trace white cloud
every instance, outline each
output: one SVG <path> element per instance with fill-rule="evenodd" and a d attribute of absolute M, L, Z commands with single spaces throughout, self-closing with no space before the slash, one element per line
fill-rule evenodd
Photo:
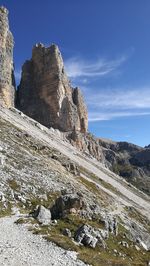
<path fill-rule="evenodd" d="M 96 108 L 115 109 L 137 109 L 150 108 L 150 87 L 148 88 L 142 88 L 132 89 L 126 88 L 128 89 L 123 88 L 117 89 L 103 89 L 99 91 L 100 90 L 89 90 L 89 88 L 86 95 L 87 103 L 91 106 L 92 106 Z"/>
<path fill-rule="evenodd" d="M 106 120 L 110 120 L 121 117 L 126 117 L 143 116 L 150 115 L 150 87 L 133 88 L 131 89 L 127 88 L 113 89 L 91 89 L 84 87 L 83 88 L 83 89 L 87 105 L 88 105 L 89 115 L 89 120 L 90 122 L 95 121 Z"/>
<path fill-rule="evenodd" d="M 148 112 L 112 112 L 108 113 L 96 112 L 90 112 L 89 115 L 89 122 L 93 122 L 100 121 L 110 120 L 122 117 L 126 117 L 143 116 L 150 115 L 150 111 Z"/>
<path fill-rule="evenodd" d="M 118 68 L 121 64 L 127 60 L 127 56 L 121 56 L 121 57 L 114 60 L 107 60 L 103 58 L 101 58 L 96 61 L 91 61 L 85 60 L 79 57 L 72 57 L 65 61 L 65 67 L 67 74 L 70 78 L 87 77 L 91 78 L 92 77 L 97 77 L 104 76 L 108 74 Z"/>

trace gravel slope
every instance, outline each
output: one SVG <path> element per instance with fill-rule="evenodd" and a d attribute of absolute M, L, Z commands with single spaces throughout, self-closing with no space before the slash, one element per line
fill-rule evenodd
<path fill-rule="evenodd" d="M 49 265 L 58 266 L 84 266 L 88 264 L 85 264 L 76 258 L 76 252 L 66 251 L 58 247 L 54 244 L 52 242 L 48 242 L 38 235 L 34 235 L 29 231 L 22 225 L 17 225 L 13 223 L 17 218 L 15 215 L 10 217 L 0 218 L 0 265 L 3 266 L 51 266 Z"/>
<path fill-rule="evenodd" d="M 144 196 L 142 199 L 140 192 L 139 195 L 133 192 L 131 188 L 127 187 L 126 182 L 123 186 L 123 182 L 121 178 L 102 166 L 99 162 L 96 166 L 96 162 L 91 159 L 87 158 L 70 144 L 62 140 L 56 133 L 49 130 L 43 126 L 39 126 L 43 128 L 42 129 L 36 126 L 37 122 L 23 115 L 23 117 L 20 116 L 17 111 L 13 112 L 7 109 L 2 108 L 4 109 L 0 109 L 0 116 L 4 119 L 12 123 L 19 128 L 26 131 L 33 137 L 40 140 L 48 146 L 55 148 L 75 162 L 89 171 L 94 174 L 101 179 L 110 184 L 115 188 L 121 193 L 123 197 L 117 193 L 118 201 L 126 205 L 131 205 L 133 206 L 150 220 L 150 199 L 147 195 L 147 201 Z M 114 198 L 116 199 L 116 194 L 111 192 L 111 197 L 114 194 Z"/>

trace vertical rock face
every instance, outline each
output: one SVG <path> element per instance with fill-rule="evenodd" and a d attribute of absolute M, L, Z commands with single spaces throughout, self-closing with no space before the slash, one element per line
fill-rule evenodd
<path fill-rule="evenodd" d="M 8 107 L 10 107 L 14 105 L 15 84 L 13 69 L 13 48 L 14 44 L 13 37 L 10 31 L 9 32 L 8 12 L 6 8 L 2 7 L 0 7 L 0 105 Z"/>
<path fill-rule="evenodd" d="M 46 49 L 43 44 L 38 44 L 33 47 L 31 60 L 25 62 L 22 68 L 22 75 L 21 82 L 18 89 L 17 98 L 17 107 L 22 111 L 42 124 L 48 127 L 52 127 L 57 128 L 63 131 L 70 131 L 74 130 L 82 132 L 86 132 L 88 124 L 87 110 L 80 91 L 78 88 L 72 88 L 68 79 L 65 72 L 64 67 L 63 61 L 59 50 L 56 45 L 52 45 Z"/>

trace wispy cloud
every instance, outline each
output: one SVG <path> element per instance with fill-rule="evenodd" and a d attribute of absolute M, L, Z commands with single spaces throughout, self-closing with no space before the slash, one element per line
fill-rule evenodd
<path fill-rule="evenodd" d="M 143 116 L 150 115 L 150 87 L 145 87 L 140 88 L 129 88 L 107 89 L 91 89 L 83 88 L 87 104 L 88 104 L 89 114 L 89 121 L 111 120 L 114 119 L 122 117 L 126 117 Z"/>
<path fill-rule="evenodd" d="M 86 99 L 87 97 L 87 103 L 92 106 L 95 107 L 99 107 L 107 109 L 113 108 L 114 109 L 137 109 L 150 108 L 150 87 L 145 87 L 147 88 L 122 88 L 114 89 L 96 90 L 87 90 Z"/>
<path fill-rule="evenodd" d="M 106 113 L 98 112 L 90 112 L 89 115 L 89 122 L 103 121 L 107 120 L 111 120 L 117 118 L 124 117 L 128 117 L 143 116 L 150 115 L 150 111 L 144 112 L 140 111 L 142 112 L 109 112 L 111 113 L 104 112 Z"/>
<path fill-rule="evenodd" d="M 99 77 L 107 75 L 111 72 L 118 68 L 119 66 L 127 60 L 128 56 L 121 56 L 121 57 L 114 60 L 109 60 L 102 58 L 97 59 L 99 60 L 93 61 L 89 61 L 80 57 L 72 57 L 65 61 L 65 66 L 67 73 L 70 78 L 86 77 L 88 78 L 95 77 Z"/>

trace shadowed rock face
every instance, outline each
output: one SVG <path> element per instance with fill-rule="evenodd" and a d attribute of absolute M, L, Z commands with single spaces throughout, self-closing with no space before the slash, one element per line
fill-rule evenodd
<path fill-rule="evenodd" d="M 0 7 L 0 105 L 8 107 L 14 106 L 15 83 L 14 79 L 13 66 L 13 48 L 14 44 L 13 37 L 10 31 L 9 32 L 8 12 L 6 8 L 2 7 Z"/>
<path fill-rule="evenodd" d="M 43 44 L 38 44 L 33 47 L 31 60 L 25 62 L 22 68 L 22 76 L 17 95 L 17 107 L 26 114 L 46 126 L 49 127 L 57 128 L 63 131 L 70 131 L 74 130 L 74 129 L 83 133 L 87 131 L 88 121 L 87 114 L 87 110 L 80 91 L 78 88 L 72 88 L 64 70 L 64 66 L 62 58 L 59 50 L 56 45 L 52 45 L 46 49 Z"/>

